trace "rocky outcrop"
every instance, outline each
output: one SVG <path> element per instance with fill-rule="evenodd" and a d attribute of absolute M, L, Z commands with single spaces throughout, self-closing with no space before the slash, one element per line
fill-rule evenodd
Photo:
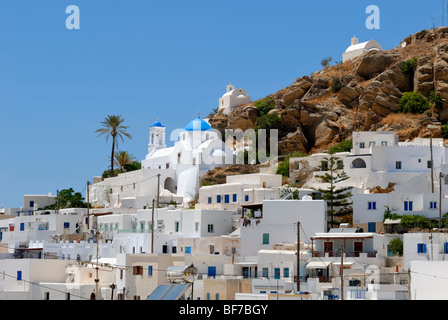
<path fill-rule="evenodd" d="M 290 86 L 268 95 L 274 102 L 274 108 L 268 113 L 277 115 L 281 120 L 279 147 L 280 155 L 295 151 L 308 152 L 322 152 L 339 142 L 350 137 L 353 130 L 378 130 L 387 126 L 386 130 L 396 130 L 400 139 L 404 139 L 433 134 L 426 129 L 429 121 L 439 126 L 448 121 L 448 28 L 442 27 L 434 30 L 424 30 L 406 38 L 399 47 L 388 51 L 373 51 L 353 60 L 325 68 L 310 75 L 296 79 Z M 414 122 L 404 121 L 393 129 L 384 121 L 395 115 L 407 121 L 410 115 L 403 115 L 399 102 L 404 92 L 419 91 L 428 99 L 432 91 L 442 98 L 442 105 L 434 110 L 438 118 L 429 118 L 425 114 L 416 119 L 412 118 Z M 210 119 L 211 126 L 223 132 L 227 128 L 234 129 L 239 128 L 243 130 L 253 128 L 259 115 L 257 108 L 252 103 L 235 108 L 229 116 L 218 113 Z M 418 58 L 414 72 L 403 73 L 403 64 L 413 58 Z M 336 80 L 341 86 L 335 86 Z"/>

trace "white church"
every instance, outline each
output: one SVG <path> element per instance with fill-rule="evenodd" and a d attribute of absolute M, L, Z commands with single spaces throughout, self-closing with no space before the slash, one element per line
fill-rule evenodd
<path fill-rule="evenodd" d="M 381 45 L 375 40 L 370 40 L 365 42 L 359 43 L 359 42 L 358 38 L 354 37 L 351 40 L 351 44 L 346 50 L 343 54 L 343 62 L 354 59 L 355 58 L 363 55 L 371 51 L 382 51 L 383 49 Z"/>
<path fill-rule="evenodd" d="M 167 147 L 165 127 L 158 119 L 149 129 L 149 142 L 147 155 L 142 161 L 142 168 L 136 171 L 120 174 L 116 177 L 110 178 L 94 183 L 89 190 L 90 201 L 93 206 L 108 208 L 119 208 L 140 209 L 152 207 L 152 200 L 159 198 L 159 202 L 166 203 L 173 201 L 180 203 L 186 203 L 192 201 L 198 193 L 200 179 L 209 169 L 233 163 L 233 151 L 227 147 L 221 138 L 219 132 L 215 131 L 206 121 L 198 116 L 187 124 L 185 128 L 176 130 L 171 134 L 170 140 L 175 142 L 172 147 Z"/>

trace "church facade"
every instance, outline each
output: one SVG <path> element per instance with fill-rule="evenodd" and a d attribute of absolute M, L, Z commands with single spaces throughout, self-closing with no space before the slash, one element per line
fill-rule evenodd
<path fill-rule="evenodd" d="M 209 169 L 233 163 L 233 151 L 225 145 L 220 136 L 207 122 L 198 116 L 187 124 L 184 128 L 175 132 L 176 140 L 173 146 L 167 148 L 165 127 L 157 120 L 149 129 L 149 136 L 148 153 L 142 161 L 142 168 L 136 171 L 120 174 L 116 177 L 106 179 L 92 185 L 89 194 L 92 205 L 102 207 L 140 209 L 152 207 L 152 200 L 159 198 L 160 203 L 168 203 L 172 201 L 179 203 L 186 203 L 194 200 L 199 190 L 200 179 Z"/>

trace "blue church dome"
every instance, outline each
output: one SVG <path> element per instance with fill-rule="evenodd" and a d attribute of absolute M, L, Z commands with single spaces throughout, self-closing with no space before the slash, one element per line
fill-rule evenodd
<path fill-rule="evenodd" d="M 153 125 L 149 126 L 152 127 L 164 127 L 161 123 L 161 122 L 157 120 L 158 121 L 155 121 Z"/>
<path fill-rule="evenodd" d="M 184 129 L 186 131 L 202 131 L 213 130 L 211 126 L 205 121 L 198 116 L 198 117 L 190 122 Z"/>

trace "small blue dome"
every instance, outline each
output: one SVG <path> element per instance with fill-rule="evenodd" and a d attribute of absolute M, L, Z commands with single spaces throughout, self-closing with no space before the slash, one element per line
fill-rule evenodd
<path fill-rule="evenodd" d="M 157 120 L 158 121 L 155 121 L 153 125 L 149 126 L 152 127 L 164 127 L 161 123 L 161 122 Z"/>
<path fill-rule="evenodd" d="M 197 117 L 197 118 L 191 121 L 184 129 L 186 131 L 202 131 L 213 130 L 211 126 L 205 121 L 199 117 Z"/>

